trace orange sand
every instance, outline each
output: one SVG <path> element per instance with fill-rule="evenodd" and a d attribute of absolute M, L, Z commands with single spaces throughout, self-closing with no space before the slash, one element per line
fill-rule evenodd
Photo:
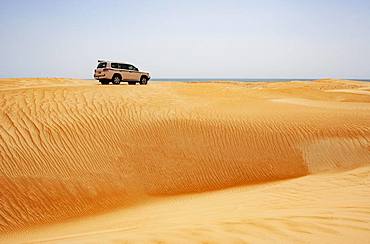
<path fill-rule="evenodd" d="M 147 86 L 101 86 L 92 81 L 64 79 L 1 79 L 0 87 L 0 242 L 48 241 L 53 242 L 103 242 L 126 241 L 140 243 L 144 241 L 192 242 L 264 242 L 347 242 L 355 240 L 363 243 L 370 239 L 370 84 L 351 81 L 321 80 L 312 82 L 262 83 L 239 83 L 227 82 L 205 83 L 153 83 Z"/>

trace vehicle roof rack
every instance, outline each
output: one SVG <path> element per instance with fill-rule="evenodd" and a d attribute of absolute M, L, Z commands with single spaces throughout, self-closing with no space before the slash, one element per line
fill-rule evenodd
<path fill-rule="evenodd" d="M 128 62 L 122 61 L 124 62 L 120 61 L 112 61 L 102 60 L 98 60 L 98 63 L 104 62 L 115 63 L 127 64 L 134 65 L 134 64 Z"/>

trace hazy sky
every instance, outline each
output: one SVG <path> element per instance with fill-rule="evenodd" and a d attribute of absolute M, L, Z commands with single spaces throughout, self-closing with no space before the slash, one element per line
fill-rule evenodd
<path fill-rule="evenodd" d="M 325 77 L 344 78 L 370 78 L 370 0 L 285 0 L 235 1 L 231 0 L 143 1 L 81 1 L 66 0 L 62 1 L 6 1 L 0 0 L 0 52 L 1 58 L 0 77 L 62 77 L 91 78 L 98 59 L 107 59 L 131 62 L 140 68 L 149 71 L 154 78 L 176 77 L 183 78 L 319 78 Z"/>

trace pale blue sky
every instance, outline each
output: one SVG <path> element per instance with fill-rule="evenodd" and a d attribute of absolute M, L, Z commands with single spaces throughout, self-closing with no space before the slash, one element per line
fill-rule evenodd
<path fill-rule="evenodd" d="M 71 1 L 4 1 L 0 0 L 0 52 L 1 56 L 0 77 L 61 77 L 92 78 L 92 72 L 100 58 L 126 61 L 134 63 L 140 68 L 151 72 L 154 78 L 320 78 L 324 77 L 345 78 L 370 78 L 370 0 L 334 1 L 304 0 L 218 1 L 196 0 L 180 1 Z"/>

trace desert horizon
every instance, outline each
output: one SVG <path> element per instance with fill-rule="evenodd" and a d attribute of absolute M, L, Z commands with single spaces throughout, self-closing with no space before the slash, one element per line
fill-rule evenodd
<path fill-rule="evenodd" d="M 177 243 L 200 242 L 293 242 L 349 243 L 355 239 L 360 243 L 366 243 L 370 235 L 370 176 L 370 83 L 346 80 L 323 79 L 314 81 L 268 82 L 153 82 L 146 86 L 100 85 L 96 81 L 58 78 L 0 79 L 0 116 L 1 174 L 0 243 L 115 242 L 164 242 Z"/>

